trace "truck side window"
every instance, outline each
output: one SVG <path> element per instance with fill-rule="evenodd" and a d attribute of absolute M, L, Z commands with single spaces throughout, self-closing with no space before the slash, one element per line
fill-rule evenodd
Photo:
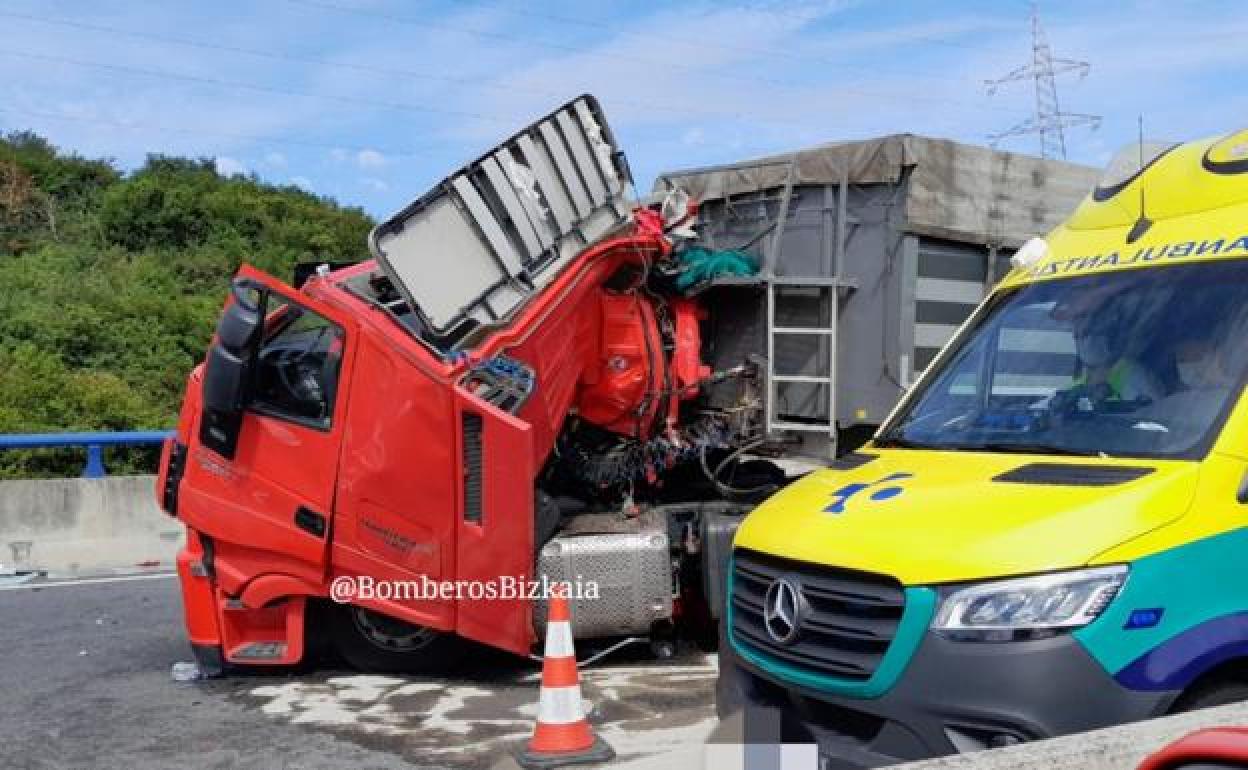
<path fill-rule="evenodd" d="M 340 364 L 343 334 L 340 328 L 322 316 L 277 295 L 270 294 L 266 307 L 265 334 L 257 355 L 253 395 L 250 406 L 256 412 L 287 419 L 321 429 L 329 429 Z"/>

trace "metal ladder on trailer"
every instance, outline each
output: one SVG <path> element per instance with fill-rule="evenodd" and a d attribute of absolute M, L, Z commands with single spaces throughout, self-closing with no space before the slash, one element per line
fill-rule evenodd
<path fill-rule="evenodd" d="M 763 278 L 766 285 L 766 327 L 767 361 L 765 384 L 765 427 L 767 435 L 787 431 L 827 434 L 829 442 L 829 453 L 835 456 L 837 440 L 837 374 L 840 292 L 843 287 L 840 277 L 846 235 L 847 179 L 842 180 L 838 193 L 834 251 L 831 276 L 793 276 L 776 274 L 777 262 L 790 212 L 796 167 L 796 157 L 790 163 L 778 210 L 778 220 L 764 257 Z M 779 386 L 790 383 L 827 386 L 827 420 L 805 420 L 783 419 L 777 413 L 776 405 L 779 395 Z M 817 289 L 826 306 L 827 324 L 818 326 L 779 326 L 776 322 L 778 305 L 782 307 L 789 289 Z M 819 361 L 821 339 L 827 339 L 827 372 L 813 375 L 780 372 L 777 367 L 777 340 L 785 337 L 793 337 L 813 343 L 810 360 Z"/>

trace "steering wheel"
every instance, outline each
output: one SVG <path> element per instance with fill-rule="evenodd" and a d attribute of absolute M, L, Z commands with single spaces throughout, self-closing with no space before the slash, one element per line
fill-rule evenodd
<path fill-rule="evenodd" d="M 306 361 L 315 349 L 314 345 L 306 349 L 287 348 L 280 352 L 275 362 L 275 368 L 279 378 L 286 391 L 300 403 L 317 408 L 318 412 L 323 411 L 325 402 L 323 388 L 320 379 L 321 367 Z"/>
<path fill-rule="evenodd" d="M 1109 401 L 1113 390 L 1106 384 L 1102 383 L 1095 385 L 1080 384 L 1054 394 L 1049 410 L 1054 414 L 1062 417 L 1083 416 L 1098 411 L 1105 403 Z M 1085 403 L 1089 408 L 1082 408 Z"/>

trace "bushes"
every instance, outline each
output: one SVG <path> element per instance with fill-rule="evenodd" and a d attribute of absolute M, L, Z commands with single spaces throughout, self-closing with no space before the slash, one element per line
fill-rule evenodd
<path fill-rule="evenodd" d="M 284 270 L 302 259 L 321 258 L 331 261 L 359 259 L 365 246 L 364 237 L 371 223 L 358 209 L 345 209 L 293 187 L 272 187 L 238 175 L 224 180 L 216 174 L 211 161 L 191 161 L 152 155 L 145 166 L 129 178 L 110 187 L 103 196 L 98 216 L 105 242 L 130 250 L 184 250 L 205 245 L 242 250 L 255 256 L 251 260 L 263 269 Z"/>
<path fill-rule="evenodd" d="M 232 274 L 244 260 L 285 280 L 299 260 L 351 261 L 365 256 L 365 237 L 372 221 L 359 209 L 345 208 L 292 187 L 277 187 L 239 176 L 225 179 L 217 175 L 211 161 L 151 156 L 143 168 L 124 177 L 108 163 L 60 153 L 38 137 L 23 133 L 0 138 L 0 433 L 82 430 L 156 429 L 174 425 L 188 371 L 203 357 Z M 0 476 L 76 475 L 82 467 L 82 450 L 0 453 Z M 151 463 L 155 454 L 147 450 L 118 450 L 106 458 L 111 472 L 135 471 Z"/>
<path fill-rule="evenodd" d="M 91 226 L 90 210 L 95 209 L 100 192 L 122 179 L 120 175 L 108 162 L 87 160 L 74 155 L 61 154 L 43 139 L 27 132 L 0 137 L 0 254 L 21 252 L 42 240 L 77 240 L 84 236 L 82 228 Z"/>

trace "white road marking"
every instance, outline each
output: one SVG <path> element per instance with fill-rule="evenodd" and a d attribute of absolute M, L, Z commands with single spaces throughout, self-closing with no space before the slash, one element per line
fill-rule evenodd
<path fill-rule="evenodd" d="M 10 586 L 0 586 L 0 591 L 10 591 L 66 587 L 160 579 L 177 577 L 177 572 L 163 572 L 159 573 L 148 573 L 108 577 L 55 580 L 47 582 L 33 582 Z"/>

